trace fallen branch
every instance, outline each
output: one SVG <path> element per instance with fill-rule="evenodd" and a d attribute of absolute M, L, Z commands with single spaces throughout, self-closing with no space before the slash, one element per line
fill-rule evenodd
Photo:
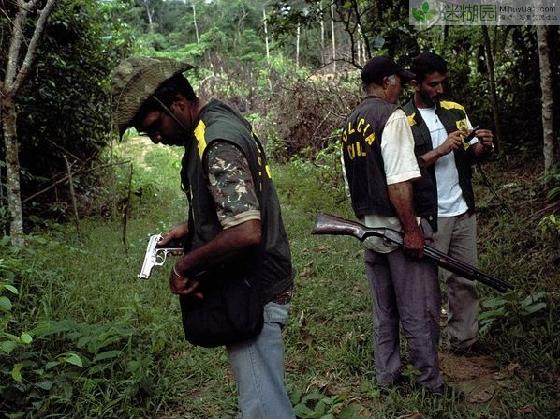
<path fill-rule="evenodd" d="M 23 200 L 22 203 L 25 203 L 42 194 L 50 190 L 59 184 L 64 182 L 69 179 L 69 175 L 66 175 L 49 186 L 39 191 Z M 84 169 L 71 173 L 71 175 L 75 175 L 85 173 L 93 172 L 96 170 L 119 165 L 128 164 L 132 161 L 127 160 L 126 161 L 114 163 L 111 163 L 99 166 L 89 169 Z"/>

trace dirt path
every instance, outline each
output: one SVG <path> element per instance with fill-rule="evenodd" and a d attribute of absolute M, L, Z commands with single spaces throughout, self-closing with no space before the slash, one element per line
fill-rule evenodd
<path fill-rule="evenodd" d="M 439 353 L 441 369 L 446 381 L 465 392 L 465 401 L 468 403 L 473 403 L 477 404 L 490 402 L 500 387 L 506 384 L 509 378 L 512 377 L 513 372 L 507 369 L 502 371 L 497 367 L 495 360 L 491 357 L 486 355 L 482 356 L 459 356 L 448 353 Z"/>

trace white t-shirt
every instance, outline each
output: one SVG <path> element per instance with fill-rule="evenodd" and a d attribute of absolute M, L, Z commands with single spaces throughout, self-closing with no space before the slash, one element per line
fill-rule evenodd
<path fill-rule="evenodd" d="M 469 209 L 463 197 L 462 189 L 459 184 L 459 178 L 455 160 L 454 153 L 451 152 L 446 155 L 438 159 L 435 164 L 435 174 L 437 191 L 438 211 L 438 217 L 448 217 L 457 216 L 465 213 Z M 435 107 L 418 109 L 422 118 L 429 129 L 434 149 L 446 141 L 448 133 L 436 114 Z M 467 125 L 469 129 L 472 129 L 470 122 L 467 117 Z M 475 142 L 478 141 L 475 136 Z"/>
<path fill-rule="evenodd" d="M 381 141 L 381 152 L 384 164 L 384 169 L 386 176 L 388 185 L 416 179 L 420 177 L 420 172 L 414 150 L 414 141 L 411 129 L 407 121 L 406 116 L 403 110 L 397 109 L 390 116 L 383 130 Z M 360 221 L 368 227 L 376 227 L 389 228 L 398 231 L 402 231 L 402 226 L 398 217 L 390 217 L 374 215 L 367 215 Z M 396 249 L 398 246 L 386 243 L 384 240 L 378 237 L 369 237 L 364 243 L 365 247 L 380 253 L 388 253 Z"/>

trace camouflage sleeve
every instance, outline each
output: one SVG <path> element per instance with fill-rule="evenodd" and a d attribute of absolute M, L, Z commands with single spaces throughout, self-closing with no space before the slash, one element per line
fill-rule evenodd
<path fill-rule="evenodd" d="M 259 203 L 255 191 L 253 179 L 248 162 L 241 150 L 233 144 L 223 141 L 218 141 L 213 143 L 207 151 L 207 157 L 206 161 L 208 169 L 209 189 L 213 197 L 218 218 L 223 228 L 227 229 L 252 219 L 260 219 Z"/>

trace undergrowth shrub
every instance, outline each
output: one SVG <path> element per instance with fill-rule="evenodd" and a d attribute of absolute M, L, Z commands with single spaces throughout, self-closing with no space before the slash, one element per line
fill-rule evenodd
<path fill-rule="evenodd" d="M 481 270 L 507 280 L 515 286 L 515 290 L 504 295 L 498 295 L 486 287 L 480 287 L 482 298 L 481 303 L 480 326 L 485 341 L 495 350 L 494 354 L 503 362 L 518 363 L 542 374 L 558 374 L 560 354 L 559 292 L 560 262 L 558 251 L 558 231 L 556 222 L 558 217 L 553 214 L 542 216 L 548 205 L 543 189 L 539 161 L 532 161 L 507 159 L 495 161 L 484 166 L 495 187 L 489 188 L 481 182 L 478 174 L 474 177 L 478 211 L 477 219 L 479 231 L 478 238 Z"/>
<path fill-rule="evenodd" d="M 170 201 L 177 195 L 181 195 L 180 176 L 180 161 L 183 150 L 178 147 L 157 147 L 146 154 L 143 149 L 148 139 L 132 138 L 127 143 L 121 144 L 113 159 L 124 163 L 115 165 L 102 176 L 97 196 L 95 215 L 107 216 L 112 215 L 124 215 L 125 209 L 129 216 L 145 212 L 158 206 L 163 201 Z M 132 155 L 134 162 L 129 161 Z"/>
<path fill-rule="evenodd" d="M 61 294 L 67 292 L 63 282 L 69 279 L 58 270 L 47 270 L 43 261 L 51 255 L 58 256 L 76 253 L 70 244 L 63 244 L 49 237 L 37 236 L 26 236 L 27 248 L 16 251 L 9 246 L 7 238 L 2 241 L 0 248 L 0 412 L 16 417 L 45 414 L 49 412 L 74 416 L 116 417 L 138 415 L 149 404 L 157 382 L 157 357 L 164 349 L 168 340 L 161 342 L 161 335 L 136 320 L 138 310 L 128 309 L 121 318 L 92 322 L 73 320 L 69 311 L 65 319 L 57 320 L 53 319 L 63 311 Z"/>
<path fill-rule="evenodd" d="M 284 161 L 301 152 L 307 157 L 313 157 L 321 150 L 333 142 L 338 140 L 339 136 L 336 131 L 342 124 L 346 116 L 359 100 L 358 84 L 356 80 L 346 83 L 342 80 L 335 80 L 319 75 L 305 78 L 288 79 L 282 84 L 277 86 L 275 93 L 269 96 L 267 108 L 269 112 L 265 129 L 269 142 L 274 142 L 267 147 L 271 158 Z"/>
<path fill-rule="evenodd" d="M 348 203 L 344 188 L 340 157 L 340 142 L 333 142 L 316 154 L 315 159 L 311 160 L 297 156 L 292 157 L 289 163 L 282 166 L 281 170 L 274 172 L 273 178 L 282 197 L 282 202 L 286 205 L 293 206 L 306 213 L 314 213 L 318 211 L 337 212 Z"/>
<path fill-rule="evenodd" d="M 557 373 L 560 369 L 560 324 L 558 320 L 560 316 L 560 299 L 557 293 L 549 292 L 537 292 L 527 295 L 520 292 L 511 292 L 503 296 L 493 297 L 484 299 L 481 304 L 482 310 L 480 317 L 480 332 L 490 343 L 494 347 L 500 349 L 495 352 L 503 362 L 521 362 L 524 367 L 529 367 L 537 371 L 542 376 Z"/>

